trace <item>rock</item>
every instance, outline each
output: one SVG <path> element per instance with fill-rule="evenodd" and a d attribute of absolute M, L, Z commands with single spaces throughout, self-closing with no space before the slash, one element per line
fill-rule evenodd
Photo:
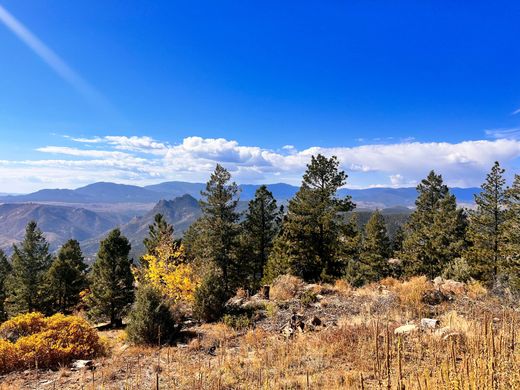
<path fill-rule="evenodd" d="M 230 298 L 226 303 L 225 306 L 228 307 L 240 307 L 244 302 L 244 298 L 235 296 L 235 297 Z"/>
<path fill-rule="evenodd" d="M 399 327 L 394 330 L 394 334 L 408 334 L 417 331 L 418 328 L 417 325 L 413 324 L 406 324 L 408 325 L 403 325 Z"/>
<path fill-rule="evenodd" d="M 445 294 L 458 295 L 463 295 L 466 291 L 466 287 L 464 283 L 455 281 L 450 279 L 444 279 L 441 277 L 436 277 L 433 281 L 435 288 Z"/>
<path fill-rule="evenodd" d="M 443 302 L 450 301 L 448 300 L 452 299 L 441 291 L 436 289 L 435 290 L 431 290 L 425 291 L 422 298 L 422 302 L 428 305 L 437 305 Z"/>
<path fill-rule="evenodd" d="M 439 320 L 435 319 L 426 318 L 422 318 L 421 321 L 421 328 L 424 329 L 433 329 L 437 328 L 438 324 L 439 324 Z"/>
<path fill-rule="evenodd" d="M 287 339 L 292 337 L 294 333 L 294 329 L 289 325 L 287 325 L 283 327 L 281 332 Z"/>
<path fill-rule="evenodd" d="M 318 293 L 315 297 L 317 301 L 321 301 L 324 297 L 323 295 L 319 294 Z"/>
<path fill-rule="evenodd" d="M 83 369 L 89 369 L 89 370 L 93 369 L 93 361 L 91 360 L 77 360 L 73 362 L 71 368 L 72 371 L 77 371 Z"/>

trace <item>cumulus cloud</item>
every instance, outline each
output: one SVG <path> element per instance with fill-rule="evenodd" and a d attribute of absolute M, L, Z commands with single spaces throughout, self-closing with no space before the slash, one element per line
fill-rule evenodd
<path fill-rule="evenodd" d="M 67 138 L 76 143 L 74 147 L 48 145 L 37 149 L 42 155 L 41 159 L 18 161 L 0 161 L 0 184 L 8 178 L 22 182 L 24 177 L 29 182 L 38 176 L 45 183 L 69 188 L 99 180 L 110 180 L 123 183 L 146 184 L 169 180 L 206 181 L 217 162 L 231 171 L 234 179 L 241 183 L 284 182 L 298 184 L 311 156 L 319 153 L 329 156 L 337 156 L 343 169 L 350 175 L 348 185 L 354 187 L 385 186 L 413 186 L 433 169 L 442 174 L 449 185 L 465 187 L 479 185 L 496 159 L 506 166 L 513 164 L 520 155 L 520 141 L 512 138 L 491 140 L 465 141 L 457 143 L 437 142 L 424 143 L 415 141 L 342 147 L 315 147 L 299 150 L 293 146 L 285 146 L 275 150 L 254 146 L 241 145 L 237 141 L 220 138 L 187 137 L 177 144 L 157 140 L 150 137 L 104 136 L 91 138 Z M 40 188 L 45 185 L 32 183 L 33 188 Z"/>

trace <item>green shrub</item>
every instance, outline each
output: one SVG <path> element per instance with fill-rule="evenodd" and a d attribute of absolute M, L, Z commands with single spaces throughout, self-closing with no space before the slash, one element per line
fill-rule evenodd
<path fill-rule="evenodd" d="M 463 258 L 457 258 L 447 264 L 443 271 L 442 276 L 445 279 L 450 279 L 461 282 L 468 282 L 471 278 L 471 268 L 467 261 Z"/>
<path fill-rule="evenodd" d="M 135 344 L 141 344 L 152 345 L 160 343 L 170 343 L 177 335 L 180 329 L 180 323 L 173 314 L 168 302 L 164 300 L 160 293 L 153 287 L 145 284 L 140 286 L 137 292 L 136 301 L 130 313 L 127 329 L 128 340 Z"/>
<path fill-rule="evenodd" d="M 235 330 L 243 330 L 249 328 L 253 323 L 252 319 L 248 316 L 245 314 L 239 315 L 225 314 L 222 319 L 223 323 L 232 328 Z"/>
<path fill-rule="evenodd" d="M 305 290 L 302 294 L 300 298 L 300 301 L 302 305 L 307 306 L 317 301 L 317 294 L 311 290 Z"/>
<path fill-rule="evenodd" d="M 225 311 L 225 304 L 231 295 L 224 287 L 222 278 L 217 272 L 212 272 L 207 275 L 195 292 L 195 298 L 193 310 L 193 314 L 196 319 L 207 322 L 217 321 L 221 318 Z"/>

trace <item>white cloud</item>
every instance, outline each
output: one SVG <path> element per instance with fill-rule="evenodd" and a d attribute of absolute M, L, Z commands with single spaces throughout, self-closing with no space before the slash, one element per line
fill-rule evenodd
<path fill-rule="evenodd" d="M 220 163 L 230 170 L 234 179 L 241 183 L 254 182 L 286 182 L 298 184 L 311 155 L 321 153 L 327 156 L 337 155 L 342 168 L 350 175 L 348 185 L 354 187 L 385 186 L 413 186 L 433 169 L 442 174 L 449 185 L 466 187 L 479 185 L 495 160 L 499 160 L 505 166 L 511 165 L 520 155 L 520 141 L 513 139 L 466 141 L 457 143 L 437 142 L 407 142 L 326 148 L 317 146 L 301 150 L 285 147 L 275 150 L 254 146 L 240 145 L 237 141 L 220 138 L 187 137 L 178 144 L 163 142 L 147 137 L 106 136 L 90 138 L 69 139 L 78 143 L 79 147 L 59 146 L 45 146 L 37 149 L 45 157 L 41 159 L 17 161 L 0 161 L 0 186 L 12 180 L 18 187 L 9 186 L 11 192 L 48 187 L 53 184 L 69 188 L 95 181 L 108 180 L 124 183 L 147 184 L 170 180 L 206 181 L 216 164 Z M 92 148 L 86 140 L 96 140 L 96 149 Z M 67 156 L 62 159 L 49 158 L 55 155 Z"/>

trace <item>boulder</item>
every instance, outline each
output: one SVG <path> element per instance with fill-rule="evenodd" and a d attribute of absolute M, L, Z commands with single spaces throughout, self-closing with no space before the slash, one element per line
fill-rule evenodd
<path fill-rule="evenodd" d="M 422 329 L 433 329 L 437 328 L 438 324 L 439 324 L 439 320 L 435 319 L 427 318 L 422 318 L 420 324 Z"/>
<path fill-rule="evenodd" d="M 401 334 L 408 334 L 417 331 L 418 329 L 417 325 L 413 324 L 406 324 L 408 325 L 403 325 L 399 327 L 394 330 L 394 334 L 398 335 Z"/>

